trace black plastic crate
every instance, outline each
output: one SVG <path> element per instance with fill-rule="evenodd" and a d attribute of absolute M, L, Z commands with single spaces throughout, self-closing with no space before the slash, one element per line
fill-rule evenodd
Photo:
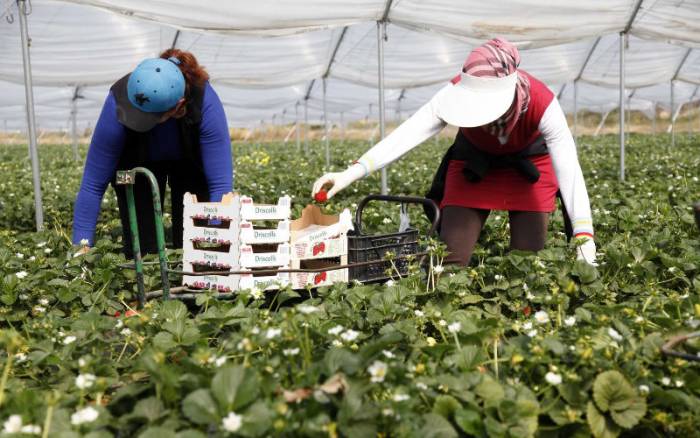
<path fill-rule="evenodd" d="M 401 232 L 366 236 L 358 235 L 348 235 L 348 264 L 377 261 L 376 263 L 349 268 L 349 279 L 364 282 L 379 281 L 388 279 L 387 270 L 392 270 L 391 276 L 394 276 L 397 269 L 401 276 L 407 275 L 409 262 L 406 258 L 397 258 L 401 256 L 406 256 L 418 253 L 420 249 L 418 242 L 418 230 L 411 229 Z M 391 261 L 387 260 L 387 253 L 393 253 L 393 262 L 396 269 L 392 267 Z"/>
<path fill-rule="evenodd" d="M 355 231 L 348 234 L 348 264 L 367 263 L 349 268 L 349 280 L 357 280 L 361 282 L 368 282 L 383 281 L 397 275 L 396 270 L 402 277 L 408 274 L 409 262 L 406 257 L 424 251 L 418 242 L 419 238 L 418 230 L 411 228 L 401 232 L 366 235 L 362 235 L 362 212 L 369 201 L 377 201 L 394 202 L 402 204 L 421 204 L 433 211 L 432 226 L 428 234 L 434 234 L 440 217 L 439 210 L 433 201 L 425 198 L 384 195 L 368 195 L 359 203 L 355 219 Z M 387 253 L 393 254 L 392 260 L 388 260 Z"/>

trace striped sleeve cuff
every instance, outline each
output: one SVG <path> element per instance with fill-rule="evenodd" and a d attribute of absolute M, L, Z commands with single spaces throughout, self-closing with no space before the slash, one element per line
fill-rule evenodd
<path fill-rule="evenodd" d="M 580 237 L 587 236 L 592 238 L 594 235 L 592 223 L 592 219 L 589 217 L 587 218 L 578 218 L 574 220 L 572 224 L 573 228 L 573 233 L 575 237 Z"/>

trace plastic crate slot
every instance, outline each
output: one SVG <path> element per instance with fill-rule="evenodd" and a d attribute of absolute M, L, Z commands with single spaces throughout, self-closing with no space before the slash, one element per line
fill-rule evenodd
<path fill-rule="evenodd" d="M 210 218 L 204 217 L 204 218 L 192 216 L 193 226 L 199 228 L 205 227 L 208 228 L 225 229 L 229 229 L 232 221 L 232 219 L 228 218 Z"/>
<path fill-rule="evenodd" d="M 202 250 L 218 252 L 227 253 L 229 252 L 231 245 L 231 241 L 215 241 L 195 239 L 191 239 L 193 244 L 193 248 L 197 250 Z"/>
<path fill-rule="evenodd" d="M 207 262 L 192 262 L 192 266 L 193 272 L 199 273 L 202 272 L 228 272 L 232 269 L 230 265 L 220 264 L 218 265 Z"/>

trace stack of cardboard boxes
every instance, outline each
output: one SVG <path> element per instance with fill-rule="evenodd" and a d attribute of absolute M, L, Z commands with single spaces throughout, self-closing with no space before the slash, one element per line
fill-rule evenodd
<path fill-rule="evenodd" d="M 224 196 L 221 202 L 198 202 L 195 195 L 187 193 L 184 198 L 183 221 L 183 271 L 188 272 L 226 272 L 239 270 L 240 200 L 238 196 L 230 193 Z M 202 289 L 214 289 L 220 292 L 230 292 L 238 289 L 238 276 L 213 274 L 201 276 L 183 275 L 183 284 L 193 288 Z"/>
<path fill-rule="evenodd" d="M 289 283 L 289 273 L 284 273 L 256 275 L 255 270 L 263 270 L 290 269 L 290 231 L 291 199 L 287 196 L 281 197 L 275 205 L 254 204 L 252 197 L 242 196 L 240 202 L 241 231 L 240 236 L 240 264 L 242 269 L 251 271 L 251 274 L 245 274 L 241 276 L 239 288 L 264 290 L 277 288 L 285 286 Z"/>
<path fill-rule="evenodd" d="M 347 232 L 352 229 L 352 219 L 349 211 L 345 210 L 339 215 L 324 215 L 317 206 L 309 205 L 303 211 L 299 219 L 291 221 L 291 199 L 287 196 L 281 197 L 275 205 L 255 204 L 252 198 L 235 194 L 226 194 L 220 203 L 196 202 L 195 195 L 185 194 L 184 215 L 183 269 L 187 272 L 202 272 L 217 271 L 211 275 L 198 276 L 183 275 L 183 284 L 195 289 L 213 289 L 224 292 L 248 289 L 266 290 L 284 287 L 290 283 L 295 290 L 348 281 L 348 269 L 323 271 L 323 268 L 347 263 Z M 269 272 L 290 269 L 309 269 L 302 273 Z M 219 275 L 229 271 L 249 271 L 240 275 Z"/>

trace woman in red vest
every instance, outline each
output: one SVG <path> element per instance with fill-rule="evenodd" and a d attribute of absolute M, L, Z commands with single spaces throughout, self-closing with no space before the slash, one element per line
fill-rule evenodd
<path fill-rule="evenodd" d="M 554 212 L 556 195 L 558 190 L 573 228 L 573 235 L 584 242 L 577 247 L 577 258 L 595 265 L 596 252 L 588 194 L 577 156 L 576 147 L 563 112 L 555 96 L 543 83 L 519 68 L 520 58 L 517 48 L 506 40 L 496 38 L 473 50 L 464 64 L 462 71 L 411 117 L 343 172 L 325 174 L 314 183 L 313 195 L 327 187 L 329 197 L 366 175 L 393 162 L 430 137 L 438 133 L 448 124 L 460 127 L 457 138 L 443 160 L 428 197 L 438 200 L 442 211 L 441 235 L 450 253 L 446 261 L 466 265 L 469 261 L 480 232 L 491 210 L 507 210 L 509 214 L 512 249 L 538 251 L 544 247 L 550 212 Z"/>

